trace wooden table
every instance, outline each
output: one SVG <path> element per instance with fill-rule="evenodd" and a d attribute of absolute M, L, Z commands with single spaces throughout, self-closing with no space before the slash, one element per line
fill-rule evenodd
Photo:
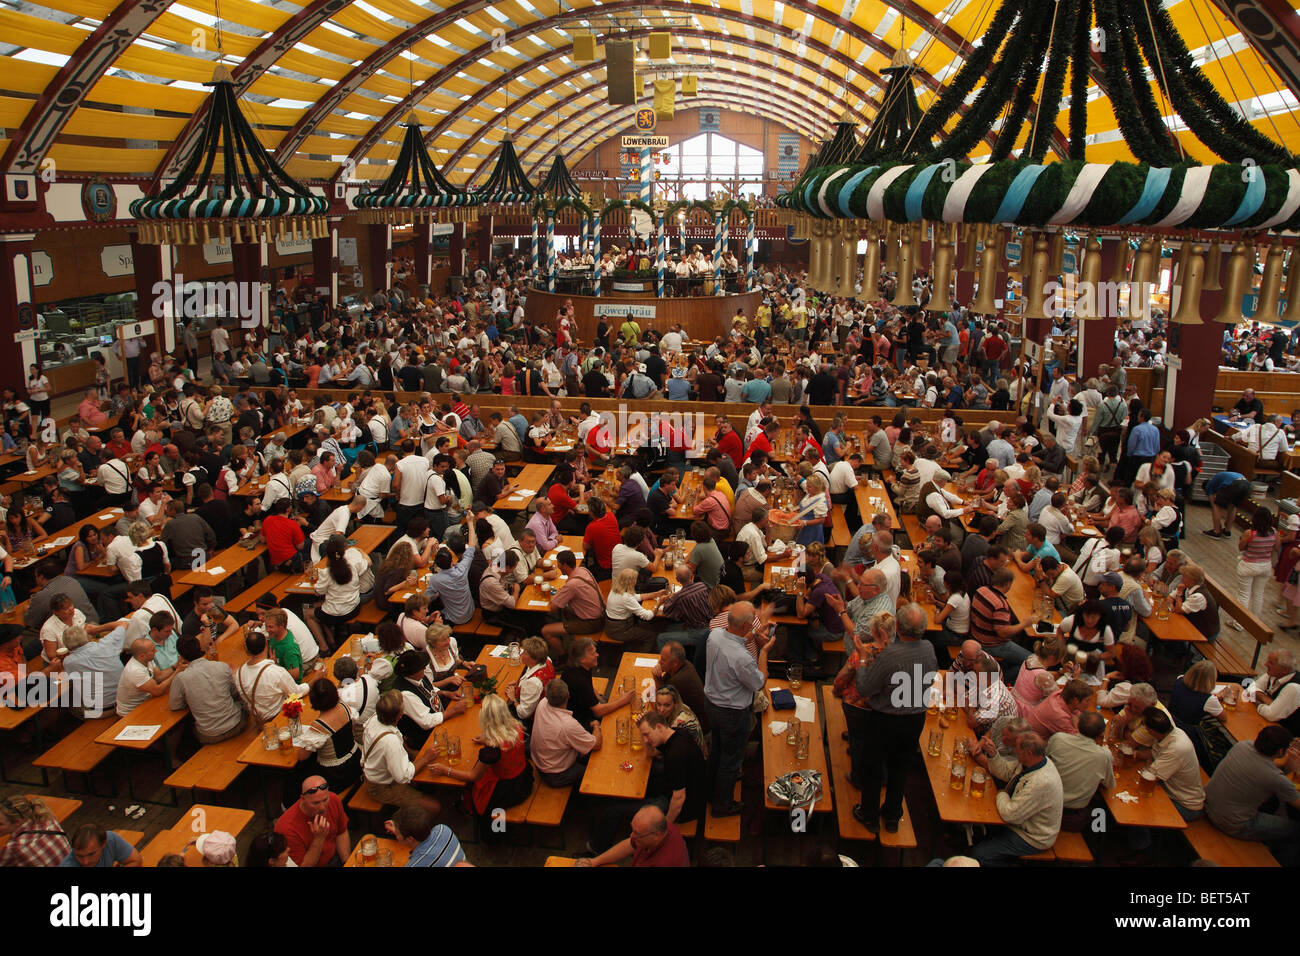
<path fill-rule="evenodd" d="M 446 735 L 459 737 L 461 742 L 461 761 L 456 770 L 470 770 L 477 761 L 481 745 L 473 740 L 480 734 L 479 715 L 482 706 L 477 702 L 462 714 L 444 720 L 429 736 L 421 750 L 421 754 L 436 746 L 435 736 Z M 524 671 L 522 665 L 512 665 L 508 658 L 494 657 L 499 645 L 487 645 L 479 653 L 475 663 L 486 666 L 488 675 L 497 679 L 496 693 L 506 700 L 508 686 L 518 680 Z M 414 782 L 434 784 L 459 788 L 467 786 L 463 781 L 433 772 L 431 767 L 425 767 L 414 777 Z M 446 762 L 444 754 L 438 762 Z"/>
<path fill-rule="evenodd" d="M 121 508 L 113 508 L 100 511 L 55 532 L 45 541 L 41 542 L 36 546 L 46 548 L 43 555 L 26 555 L 12 554 L 16 571 L 30 567 L 64 551 L 77 542 L 81 527 L 88 525 L 101 529 L 113 524 L 121 518 L 123 513 Z M 52 545 L 52 541 L 60 538 L 71 538 L 66 544 Z M 104 566 L 106 576 L 110 576 L 117 571 Z"/>
<path fill-rule="evenodd" d="M 770 810 L 789 810 L 786 806 L 774 803 L 766 794 L 767 786 L 783 775 L 794 770 L 819 770 L 823 780 L 823 796 L 815 803 L 814 812 L 830 813 L 834 810 L 831 786 L 831 776 L 827 762 L 823 729 L 823 717 L 816 687 L 813 682 L 804 682 L 795 695 L 810 698 L 816 711 L 816 720 L 801 724 L 801 733 L 809 733 L 809 757 L 805 760 L 796 760 L 795 749 L 787 744 L 785 734 L 773 735 L 770 728 L 774 721 L 786 722 L 796 714 L 795 710 L 777 711 L 770 705 L 762 716 L 760 731 L 766 808 Z M 778 689 L 789 689 L 789 681 L 769 679 L 765 686 L 770 700 L 771 692 Z"/>
<path fill-rule="evenodd" d="M 1111 789 L 1102 789 L 1103 798 L 1117 824 L 1128 826 L 1142 826 L 1166 829 L 1186 829 L 1188 825 L 1176 808 L 1165 790 L 1158 782 L 1151 794 L 1143 794 L 1139 792 L 1138 778 L 1140 766 L 1129 766 L 1122 768 L 1117 766 L 1115 770 L 1116 786 Z M 1125 791 L 1138 798 L 1138 803 L 1130 803 L 1119 799 L 1117 793 Z"/>
<path fill-rule="evenodd" d="M 156 836 L 141 852 L 143 866 L 156 866 L 163 857 L 172 854 L 182 854 L 188 867 L 203 867 L 202 857 L 192 844 L 200 835 L 222 830 L 237 838 L 255 815 L 252 810 L 217 806 L 195 804 L 188 809 L 172 827 Z"/>
<path fill-rule="evenodd" d="M 330 502 L 343 503 L 350 501 L 353 496 L 353 487 L 361 474 L 356 468 L 338 484 L 333 487 L 322 495 L 322 499 Z"/>
<path fill-rule="evenodd" d="M 1170 611 L 1169 616 L 1163 620 L 1153 613 L 1142 620 L 1153 635 L 1162 641 L 1191 643 L 1206 643 L 1206 638 L 1184 614 Z"/>
<path fill-rule="evenodd" d="M 527 509 L 536 496 L 541 491 L 555 469 L 555 465 L 545 464 L 526 464 L 519 473 L 510 479 L 510 483 L 524 489 L 531 489 L 532 494 L 520 495 L 514 492 L 498 497 L 493 506 L 495 510 L 523 511 Z"/>
<path fill-rule="evenodd" d="M 356 543 L 348 546 L 357 548 L 368 555 L 382 544 L 397 530 L 395 526 L 363 524 L 358 526 L 352 534 L 352 540 Z M 271 593 L 281 600 L 290 595 L 299 595 L 308 596 L 316 594 L 315 588 L 304 574 L 303 576 L 292 578 L 273 589 Z M 322 558 L 312 566 L 318 569 L 326 574 L 327 559 Z"/>
<path fill-rule="evenodd" d="M 579 792 L 591 795 L 625 799 L 639 799 L 645 796 L 651 761 L 645 748 L 635 752 L 629 745 L 618 745 L 616 732 L 618 719 L 631 719 L 630 709 L 620 708 L 603 717 L 601 723 L 602 743 L 601 750 L 591 753 Z M 655 687 L 651 666 L 635 666 L 636 659 L 658 660 L 652 652 L 645 653 L 627 652 L 622 655 L 617 673 L 610 687 L 612 696 L 617 694 L 617 689 L 625 679 L 631 679 L 641 694 Z M 624 763 L 632 765 L 630 770 L 620 769 Z"/>
<path fill-rule="evenodd" d="M 1224 724 L 1225 728 L 1232 737 L 1238 741 L 1246 740 L 1253 741 L 1264 727 L 1273 724 L 1258 713 L 1256 702 L 1239 701 L 1235 707 L 1231 709 L 1225 705 L 1224 710 L 1225 719 Z"/>
<path fill-rule="evenodd" d="M 188 570 L 176 575 L 174 580 L 179 584 L 196 586 L 200 585 L 215 586 L 226 581 L 257 560 L 266 550 L 265 544 L 252 539 L 254 547 L 250 548 L 244 546 L 244 542 L 233 545 L 211 556 L 201 570 Z"/>
<path fill-rule="evenodd" d="M 385 837 L 376 837 L 379 853 L 388 852 L 392 854 L 392 867 L 404 867 L 410 858 L 411 849 L 395 840 Z M 345 867 L 364 867 L 361 858 L 361 840 L 358 840 L 350 856 L 344 864 Z"/>
<path fill-rule="evenodd" d="M 858 485 L 854 490 L 860 514 L 864 523 L 870 522 L 871 518 L 879 511 L 883 511 L 890 516 L 892 530 L 901 530 L 902 526 L 892 501 L 891 495 L 886 487 L 884 482 L 877 478 L 875 479 L 860 480 Z M 872 505 L 870 498 L 879 499 L 879 505 Z"/>
<path fill-rule="evenodd" d="M 23 471 L 11 476 L 12 480 L 16 481 L 20 484 L 25 485 L 31 485 L 41 482 L 45 477 L 57 474 L 57 464 L 46 464 L 34 470 Z"/>
<path fill-rule="evenodd" d="M 288 748 L 280 747 L 274 750 L 267 750 L 261 734 L 255 734 L 237 758 L 237 762 L 272 770 L 290 770 L 307 755 L 296 746 Z M 241 632 L 237 632 L 222 642 L 218 656 L 236 671 L 248 660 Z M 334 680 L 333 669 L 335 661 L 351 652 L 351 641 L 346 641 L 324 662 L 324 666 L 311 671 L 300 683 L 309 683 L 318 679 Z M 299 718 L 300 726 L 304 728 L 310 725 L 319 715 L 304 695 L 302 699 L 302 712 Z M 281 729 L 289 728 L 289 720 L 281 714 L 277 714 L 266 726 L 272 726 L 277 735 Z"/>
<path fill-rule="evenodd" d="M 95 739 L 97 743 L 135 751 L 144 751 L 163 738 L 188 716 L 188 710 L 172 711 L 169 705 L 169 693 L 156 697 L 152 697 L 138 705 L 126 716 L 119 719 Z M 117 736 L 128 727 L 154 726 L 158 728 L 146 739 L 118 740 Z"/>
<path fill-rule="evenodd" d="M 941 716 L 927 714 L 919 740 L 923 760 L 939 814 L 945 822 L 961 824 L 1003 824 L 996 806 L 997 782 L 991 773 L 986 771 L 986 787 L 982 798 L 973 798 L 970 793 L 970 770 L 978 766 L 972 761 L 968 761 L 968 770 L 961 790 L 953 790 L 950 785 L 952 754 L 955 739 L 964 739 L 973 744 L 975 736 L 960 714 L 945 728 L 941 726 Z M 944 733 L 941 755 L 933 757 L 928 754 L 928 738 L 931 731 Z M 941 681 L 946 674 L 941 671 L 938 675 Z"/>
<path fill-rule="evenodd" d="M 530 580 L 521 590 L 516 605 L 517 610 L 540 612 L 544 613 L 550 611 L 550 596 Z M 568 550 L 574 553 L 580 567 L 584 557 L 582 535 L 562 535 L 556 547 L 544 553 L 539 559 L 538 569 L 548 560 L 552 561 L 561 550 Z M 549 582 L 557 587 L 564 583 L 560 578 L 554 578 Z"/>
<path fill-rule="evenodd" d="M 680 480 L 679 493 L 683 495 L 683 500 L 688 500 L 702 493 L 702 477 L 698 470 L 688 470 Z M 679 505 L 674 502 L 667 511 L 667 517 L 672 520 L 693 521 L 695 516 L 694 507 L 690 505 Z"/>

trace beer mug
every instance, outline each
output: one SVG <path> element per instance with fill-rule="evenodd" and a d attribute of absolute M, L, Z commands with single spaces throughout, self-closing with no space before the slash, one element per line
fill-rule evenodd
<path fill-rule="evenodd" d="M 807 731 L 801 731 L 796 745 L 795 756 L 796 760 L 808 760 L 810 751 L 810 733 Z"/>
<path fill-rule="evenodd" d="M 971 772 L 970 779 L 970 796 L 975 799 L 980 799 L 984 796 L 987 778 L 983 768 L 976 768 Z"/>
<path fill-rule="evenodd" d="M 378 852 L 376 859 L 376 867 L 393 867 L 393 854 L 391 850 L 383 849 Z"/>
<path fill-rule="evenodd" d="M 798 741 L 798 737 L 801 731 L 801 722 L 798 717 L 791 717 L 787 724 L 785 739 L 788 746 L 797 746 Z"/>
<path fill-rule="evenodd" d="M 283 727 L 278 730 L 279 749 L 285 750 L 289 750 L 293 748 L 292 731 L 287 727 Z"/>
<path fill-rule="evenodd" d="M 461 761 L 461 742 L 459 736 L 451 735 L 446 736 L 447 758 L 447 762 L 449 766 L 457 766 Z"/>
<path fill-rule="evenodd" d="M 360 845 L 361 865 L 364 867 L 372 867 L 376 865 L 378 854 L 378 843 L 376 838 L 372 835 L 366 835 L 361 841 Z"/>
<path fill-rule="evenodd" d="M 1222 696 L 1222 702 L 1225 708 L 1235 711 L 1240 697 L 1241 688 L 1238 684 L 1231 684 L 1226 685 Z"/>
<path fill-rule="evenodd" d="M 928 737 L 927 754 L 932 757 L 937 757 L 941 755 L 943 748 L 944 733 L 941 731 L 930 731 Z"/>
<path fill-rule="evenodd" d="M 1134 758 L 1134 749 L 1131 743 L 1125 742 L 1121 742 L 1119 746 L 1118 763 L 1120 767 L 1126 767 L 1130 765 Z"/>
<path fill-rule="evenodd" d="M 1154 771 L 1149 768 L 1143 768 L 1138 775 L 1138 789 L 1140 794 L 1150 794 L 1154 791 L 1157 777 Z"/>
<path fill-rule="evenodd" d="M 278 750 L 280 746 L 279 738 L 277 728 L 272 724 L 267 724 L 263 726 L 262 737 L 265 750 L 270 751 Z"/>
<path fill-rule="evenodd" d="M 957 791 L 962 791 L 965 787 L 965 779 L 967 771 L 967 765 L 964 753 L 960 758 L 955 754 L 950 766 L 950 789 Z"/>
<path fill-rule="evenodd" d="M 642 750 L 644 745 L 642 735 L 639 729 L 639 725 L 629 721 L 629 743 L 632 751 L 638 751 Z"/>
<path fill-rule="evenodd" d="M 521 646 L 519 642 L 512 642 L 508 646 L 509 658 L 510 664 L 518 666 L 521 662 Z"/>
<path fill-rule="evenodd" d="M 787 674 L 789 687 L 792 691 L 800 688 L 802 681 L 802 665 L 793 663 L 788 665 Z"/>
<path fill-rule="evenodd" d="M 628 718 L 617 718 L 616 723 L 616 741 L 619 746 L 626 746 L 629 742 L 629 722 Z"/>

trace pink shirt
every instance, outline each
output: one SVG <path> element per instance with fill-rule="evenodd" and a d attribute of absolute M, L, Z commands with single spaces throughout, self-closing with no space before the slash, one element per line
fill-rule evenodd
<path fill-rule="evenodd" d="M 1026 717 L 1032 729 L 1046 740 L 1051 734 L 1059 732 L 1071 734 L 1077 734 L 1075 716 L 1064 702 L 1061 690 L 1057 690 L 1027 713 Z"/>
<path fill-rule="evenodd" d="M 553 708 L 545 698 L 538 703 L 534 714 L 530 748 L 531 757 L 537 770 L 543 773 L 560 773 L 572 766 L 579 756 L 589 753 L 595 745 L 595 737 L 580 725 L 569 710 Z"/>
<path fill-rule="evenodd" d="M 108 420 L 108 415 L 99 409 L 98 403 L 96 399 L 86 398 L 78 406 L 78 415 L 83 424 L 92 428 L 102 424 Z"/>
<path fill-rule="evenodd" d="M 316 478 L 318 491 L 322 494 L 332 488 L 337 482 L 337 478 L 332 468 L 326 467 L 319 463 L 312 467 L 311 471 Z"/>
<path fill-rule="evenodd" d="M 536 512 L 527 523 L 526 528 L 532 530 L 536 536 L 538 547 L 543 553 L 557 546 L 560 536 L 553 520 L 540 512 Z"/>

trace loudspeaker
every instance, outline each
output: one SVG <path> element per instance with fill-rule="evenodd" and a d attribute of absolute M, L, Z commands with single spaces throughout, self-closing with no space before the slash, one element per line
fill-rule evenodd
<path fill-rule="evenodd" d="M 696 96 L 698 92 L 698 77 L 695 75 L 684 75 L 681 79 L 681 92 L 683 96 Z"/>
<path fill-rule="evenodd" d="M 662 60 L 671 58 L 671 35 L 666 32 L 653 32 L 648 35 L 648 57 L 652 60 Z"/>
<path fill-rule="evenodd" d="M 634 91 L 635 99 L 638 101 L 645 95 L 645 80 L 642 75 L 636 74 L 634 77 Z"/>
<path fill-rule="evenodd" d="M 630 40 L 608 40 L 605 44 L 605 57 L 607 76 L 607 102 L 612 105 L 633 105 L 636 101 L 635 79 L 633 66 L 635 50 L 634 42 Z"/>
<path fill-rule="evenodd" d="M 587 62 L 596 60 L 596 36 L 592 34 L 574 34 L 573 39 L 573 59 L 577 62 Z"/>

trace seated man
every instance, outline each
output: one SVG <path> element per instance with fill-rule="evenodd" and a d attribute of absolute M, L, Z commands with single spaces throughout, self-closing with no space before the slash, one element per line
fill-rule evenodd
<path fill-rule="evenodd" d="M 212 744 L 235 737 L 242 733 L 247 724 L 247 712 L 236 688 L 231 668 L 223 661 L 205 659 L 198 637 L 190 636 L 179 639 L 178 646 L 179 657 L 187 666 L 172 679 L 169 694 L 169 705 L 172 710 L 189 710 L 194 718 L 195 734 L 201 745 Z"/>
<path fill-rule="evenodd" d="M 575 865 L 585 867 L 612 864 L 631 856 L 633 867 L 689 867 L 689 855 L 685 841 L 680 832 L 659 807 L 653 804 L 647 804 L 641 808 L 633 818 L 630 837 L 594 858 L 581 858 L 575 861 Z"/>
<path fill-rule="evenodd" d="M 290 857 L 298 867 L 341 866 L 351 853 L 351 843 L 348 831 L 348 818 L 339 795 L 331 791 L 325 777 L 311 776 L 302 781 L 300 798 L 276 820 L 274 830 L 286 838 Z"/>
<path fill-rule="evenodd" d="M 88 823 L 80 826 L 74 833 L 71 841 L 72 851 L 61 862 L 61 867 L 110 868 L 114 866 L 137 867 L 142 865 L 140 854 L 125 840 L 115 832 L 106 830 L 98 824 Z"/>
<path fill-rule="evenodd" d="M 600 720 L 592 720 L 590 734 L 576 721 L 568 709 L 569 689 L 562 679 L 554 678 L 546 685 L 545 698 L 538 705 L 534 716 L 530 747 L 530 756 L 542 780 L 550 786 L 558 788 L 568 787 L 580 780 L 585 772 L 588 755 L 602 747 Z"/>
<path fill-rule="evenodd" d="M 1016 743 L 1020 735 L 1031 731 L 1028 721 L 1021 717 L 1014 716 L 997 719 L 971 750 L 972 759 L 999 780 L 1004 782 L 1010 780 L 1019 769 L 1019 761 L 1016 754 Z"/>
<path fill-rule="evenodd" d="M 1238 741 L 1219 764 L 1205 789 L 1205 813 L 1217 828 L 1238 839 L 1265 842 L 1283 866 L 1295 866 L 1300 860 L 1300 822 L 1283 815 L 1262 811 L 1261 806 L 1275 796 L 1280 805 L 1300 810 L 1300 792 L 1287 776 L 1300 766 L 1300 755 L 1290 748 L 1294 738 L 1288 729 L 1271 724 L 1261 730 L 1254 741 Z"/>
<path fill-rule="evenodd" d="M 1087 683 L 1077 678 L 1067 682 L 1064 686 L 1039 702 L 1026 716 L 1033 730 L 1045 738 L 1057 733 L 1074 734 L 1078 732 L 1077 726 L 1080 715 L 1086 710 L 1093 692 Z"/>
<path fill-rule="evenodd" d="M 467 867 L 472 865 L 465 860 L 463 849 L 453 831 L 444 824 L 434 825 L 434 816 L 422 807 L 409 806 L 400 808 L 385 825 L 387 832 L 399 843 L 411 850 L 406 867 Z"/>
<path fill-rule="evenodd" d="M 437 759 L 437 748 L 427 747 L 413 762 L 407 753 L 398 724 L 404 713 L 403 693 L 392 689 L 381 696 L 374 715 L 366 724 L 363 733 L 363 773 L 367 794 L 381 804 L 403 807 L 421 807 L 434 816 L 441 810 L 438 801 L 416 789 L 411 782 L 415 775 Z"/>
<path fill-rule="evenodd" d="M 1106 722 L 1101 715 L 1091 710 L 1080 714 L 1077 734 L 1055 733 L 1048 740 L 1046 754 L 1056 768 L 1062 780 L 1064 810 L 1061 828 L 1073 832 L 1082 832 L 1089 821 L 1088 809 L 1099 787 L 1114 788 L 1113 755 L 1105 743 Z"/>
<path fill-rule="evenodd" d="M 1175 725 L 1168 714 L 1153 705 L 1143 712 L 1143 725 L 1135 734 L 1134 741 L 1143 747 L 1135 753 L 1140 760 L 1150 759 L 1149 769 L 1162 784 L 1175 808 L 1185 821 L 1192 822 L 1202 815 L 1205 805 L 1205 791 L 1202 785 L 1199 762 L 1194 744 L 1186 732 Z M 1150 847 L 1152 842 L 1149 830 L 1144 827 L 1125 827 L 1125 834 L 1134 853 L 1141 853 Z"/>
<path fill-rule="evenodd" d="M 153 664 L 157 651 L 157 646 L 151 638 L 145 637 L 132 642 L 129 648 L 131 658 L 124 667 L 119 682 L 116 695 L 116 711 L 119 716 L 127 716 L 140 704 L 152 697 L 159 697 L 169 692 L 170 686 L 175 676 L 188 666 L 182 661 L 169 669 L 158 669 Z"/>
<path fill-rule="evenodd" d="M 295 682 L 288 672 L 271 658 L 270 648 L 266 636 L 259 631 L 250 631 L 245 637 L 245 648 L 250 658 L 235 672 L 235 686 L 246 707 L 258 721 L 271 721 L 279 714 L 285 698 L 292 695 L 306 695 L 309 690 L 308 684 Z"/>
<path fill-rule="evenodd" d="M 996 803 L 999 814 L 1006 826 L 1000 831 L 985 838 L 974 847 L 972 855 L 983 866 L 1006 865 L 1025 855 L 1030 855 L 1051 847 L 1059 836 L 1063 807 L 1063 787 L 1059 773 L 1046 756 L 1046 745 L 1042 737 L 1031 731 L 1018 736 L 1015 752 L 1021 768 L 997 796 Z"/>

